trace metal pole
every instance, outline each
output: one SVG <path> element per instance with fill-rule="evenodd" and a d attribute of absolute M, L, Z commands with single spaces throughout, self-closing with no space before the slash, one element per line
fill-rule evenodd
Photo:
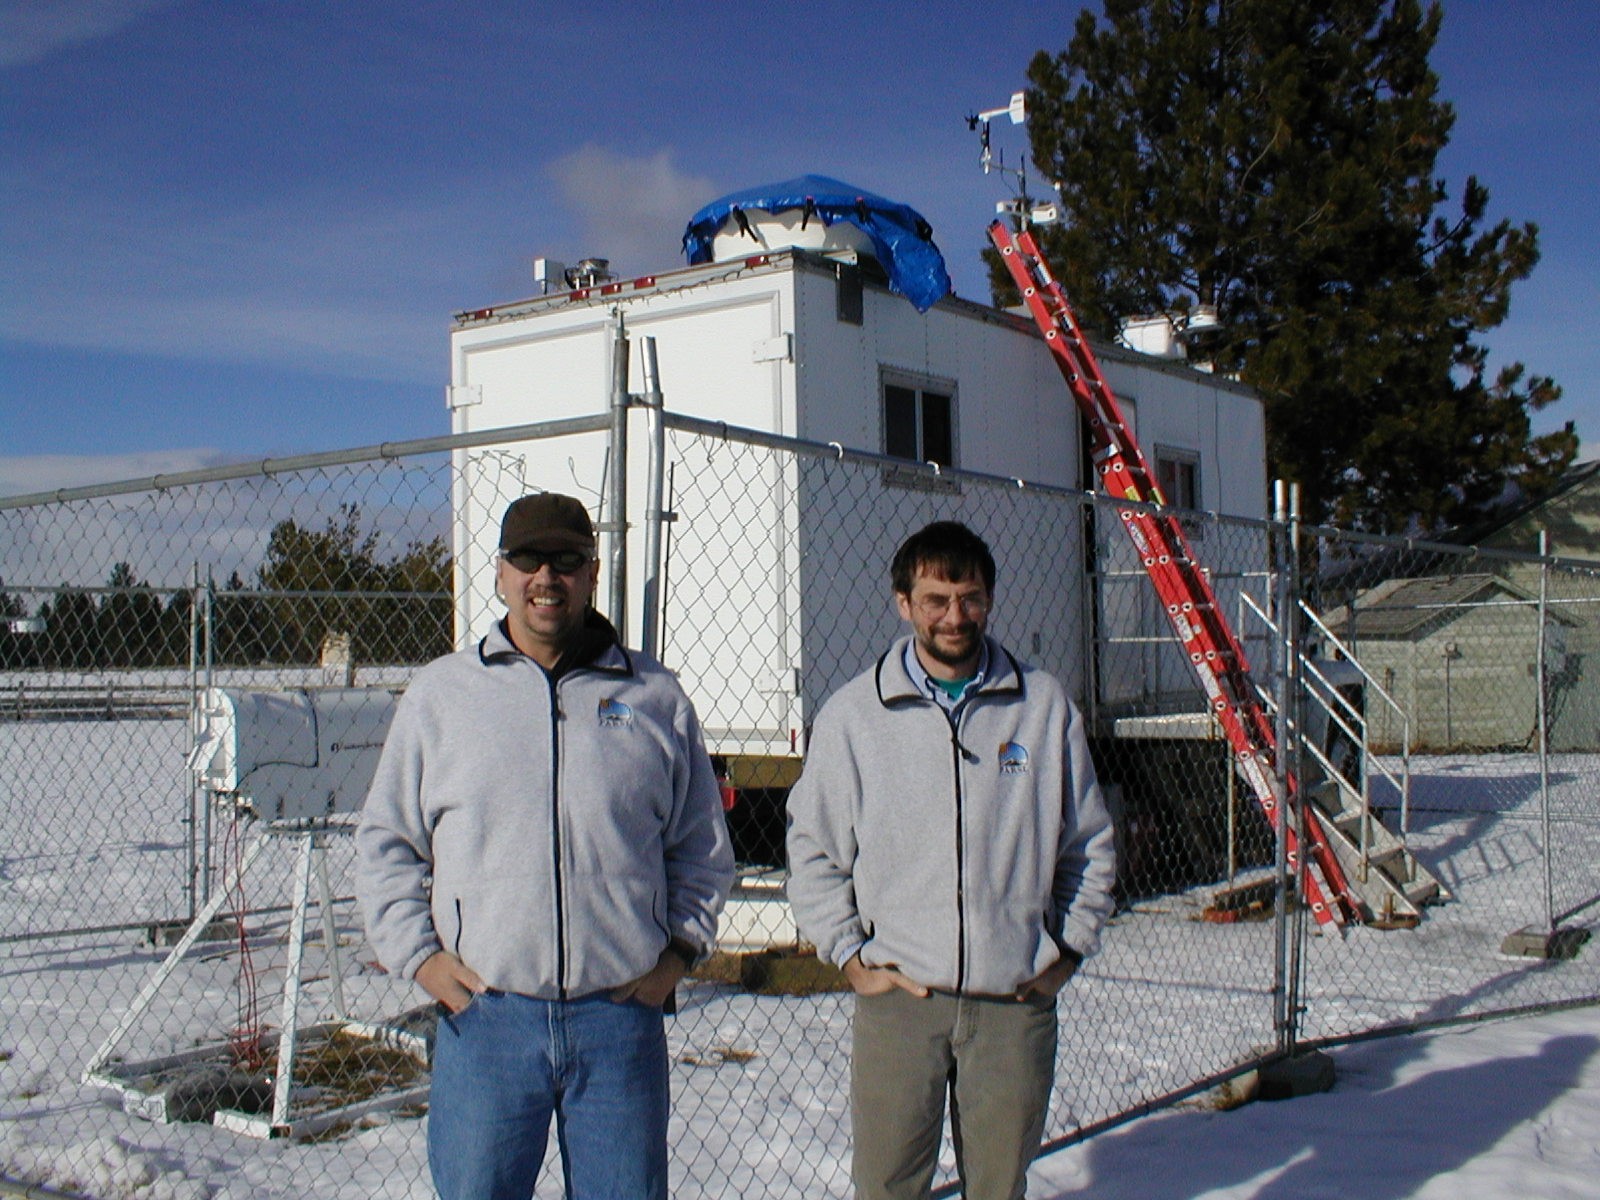
<path fill-rule="evenodd" d="M 190 761 L 197 741 L 202 692 L 200 686 L 201 635 L 201 595 L 199 565 L 197 561 L 192 564 L 190 598 L 188 664 L 190 691 L 189 752 L 186 761 Z M 186 771 L 188 795 L 186 872 L 187 876 L 187 919 L 192 922 L 199 908 L 199 881 L 200 857 L 197 843 L 200 827 L 200 791 L 193 771 Z"/>
<path fill-rule="evenodd" d="M 1287 608 L 1283 619 L 1284 645 L 1289 672 L 1289 685 L 1284 706 L 1285 713 L 1292 713 L 1288 738 L 1279 755 L 1297 781 L 1304 781 L 1306 764 L 1301 735 L 1306 721 L 1306 702 L 1300 655 L 1301 537 L 1300 484 L 1290 482 L 1288 496 Z M 1295 894 L 1303 899 L 1295 911 L 1290 929 L 1290 945 L 1287 1050 L 1294 1053 L 1303 1014 L 1304 946 L 1310 908 L 1303 900 L 1311 868 L 1307 848 L 1311 845 L 1307 820 L 1308 791 L 1302 786 L 1295 792 L 1293 809 L 1299 853 Z M 1283 777 L 1286 796 L 1288 777 Z"/>
<path fill-rule="evenodd" d="M 1305 779 L 1300 735 L 1306 718 L 1304 692 L 1299 652 L 1299 622 L 1300 491 L 1297 483 L 1288 484 L 1288 496 L 1286 561 L 1282 579 L 1281 648 L 1285 670 L 1285 687 L 1280 708 L 1280 720 L 1284 735 L 1279 743 L 1279 779 L 1286 799 L 1289 795 L 1288 781 L 1291 771 L 1296 781 Z M 1285 1051 L 1294 1053 L 1300 1024 L 1307 906 L 1304 900 L 1310 867 L 1307 851 L 1309 841 L 1306 815 L 1307 791 L 1299 786 L 1284 820 L 1294 820 L 1299 853 L 1296 868 L 1295 895 L 1300 899 L 1289 924 L 1289 958 L 1287 969 Z"/>
<path fill-rule="evenodd" d="M 1227 773 L 1227 878 L 1230 888 L 1235 884 L 1238 870 L 1237 853 L 1237 773 L 1230 768 Z"/>
<path fill-rule="evenodd" d="M 1290 882 L 1287 855 L 1289 813 L 1280 802 L 1278 819 L 1275 823 L 1275 871 L 1278 884 L 1274 893 L 1274 919 L 1275 949 L 1273 969 L 1274 1026 L 1280 1049 L 1286 1052 L 1289 1044 L 1288 987 L 1289 938 L 1288 933 Z M 1287 516 L 1286 482 L 1280 479 L 1273 482 L 1273 526 L 1269 534 L 1269 550 L 1274 580 L 1273 603 L 1281 604 L 1283 585 L 1287 572 L 1283 557 Z M 1276 733 L 1280 752 L 1274 767 L 1278 777 L 1280 800 L 1283 794 L 1283 756 L 1282 749 L 1286 723 L 1281 702 L 1276 717 Z M 1270 639 L 1270 658 L 1277 658 L 1280 652 L 1280 639 Z M 1281 679 L 1276 662 L 1268 664 Z"/>
<path fill-rule="evenodd" d="M 327 861 L 327 834 L 313 835 L 313 851 L 317 876 L 319 907 L 334 1005 L 332 1016 L 348 1018 L 351 1014 L 345 998 L 342 959 Z"/>
<path fill-rule="evenodd" d="M 1454 750 L 1452 698 L 1452 678 L 1451 663 L 1456 654 L 1455 643 L 1447 642 L 1444 649 L 1444 686 L 1446 750 Z"/>
<path fill-rule="evenodd" d="M 655 337 L 643 337 L 644 402 L 649 436 L 649 449 L 645 536 L 645 575 L 640 645 L 644 653 L 660 659 L 660 596 L 662 565 L 663 525 L 672 518 L 664 509 L 666 443 L 664 422 L 662 418 L 663 398 L 660 388 Z"/>
<path fill-rule="evenodd" d="M 1402 772 L 1401 783 L 1401 831 L 1403 837 L 1410 837 L 1410 776 L 1412 738 L 1409 713 L 1401 711 L 1402 758 L 1401 765 Z M 1392 670 L 1385 678 L 1385 686 L 1392 685 Z"/>
<path fill-rule="evenodd" d="M 474 594 L 471 585 L 480 548 L 475 544 L 469 513 L 473 502 L 467 481 L 470 457 L 466 451 L 452 450 L 449 455 L 451 482 L 451 544 L 454 551 L 450 557 L 452 601 L 452 644 L 456 650 L 466 649 L 469 643 Z M 488 574 L 490 590 L 498 596 L 496 581 L 498 566 L 495 550 L 491 549 L 487 557 L 490 567 Z M 497 548 L 498 538 L 490 543 Z"/>
<path fill-rule="evenodd" d="M 307 832 L 300 835 L 296 867 L 278 1046 L 278 1054 L 274 1079 L 271 1125 L 276 1128 L 287 1126 L 292 1095 L 292 1084 L 298 1037 L 298 1014 L 302 985 L 302 973 L 312 865 L 317 834 Z"/>
<path fill-rule="evenodd" d="M 1553 894 L 1552 849 L 1549 791 L 1546 633 L 1547 628 L 1549 567 L 1547 530 L 1541 529 L 1539 533 L 1540 576 L 1536 652 L 1537 722 L 1544 884 L 1548 933 L 1555 934 L 1556 922 Z"/>
<path fill-rule="evenodd" d="M 666 654 L 666 634 L 668 627 L 666 607 L 667 598 L 670 594 L 671 527 L 663 530 L 659 584 L 659 592 L 657 597 L 659 642 L 658 650 Z M 669 511 L 675 511 L 675 463 L 666 468 L 664 503 Z"/>
<path fill-rule="evenodd" d="M 205 590 L 202 595 L 204 609 L 203 620 L 203 683 L 207 690 L 213 685 L 216 636 L 215 621 L 216 598 L 214 576 L 208 567 Z M 208 903 L 211 897 L 212 861 L 212 842 L 213 838 L 212 819 L 213 805 L 207 801 L 202 801 L 201 809 L 202 825 L 202 898 Z"/>
<path fill-rule="evenodd" d="M 622 319 L 618 313 L 613 331 L 611 395 L 610 466 L 605 518 L 601 527 L 609 533 L 609 618 L 626 642 L 627 554 L 627 474 L 629 343 Z"/>
<path fill-rule="evenodd" d="M 1103 620 L 1101 598 L 1103 594 L 1101 566 L 1098 554 L 1097 513 L 1095 500 L 1091 498 L 1079 502 L 1077 529 L 1081 539 L 1084 568 L 1079 574 L 1081 597 L 1079 611 L 1087 615 L 1080 627 L 1082 632 L 1082 661 L 1086 664 L 1084 689 L 1088 707 L 1086 717 L 1089 728 L 1097 728 L 1100 722 L 1101 670 L 1099 628 Z"/>

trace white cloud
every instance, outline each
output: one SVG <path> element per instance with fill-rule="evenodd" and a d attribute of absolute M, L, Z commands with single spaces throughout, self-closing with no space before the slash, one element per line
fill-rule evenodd
<path fill-rule="evenodd" d="M 213 448 L 193 448 L 103 455 L 62 455 L 0 456 L 0 497 L 10 497 L 111 482 L 142 479 L 157 475 L 175 474 L 220 465 L 229 458 Z"/>
<path fill-rule="evenodd" d="M 547 169 L 591 246 L 585 253 L 610 259 L 614 271 L 625 276 L 663 269 L 666 265 L 683 265 L 673 260 L 689 215 L 720 193 L 716 185 L 706 178 L 683 173 L 673 164 L 671 152 L 664 150 L 648 157 L 633 157 L 591 143 L 554 161 Z"/>
<path fill-rule="evenodd" d="M 24 66 L 44 59 L 58 50 L 106 37 L 135 22 L 149 12 L 172 6 L 177 0 L 14 0 L 0 9 L 0 68 Z"/>
<path fill-rule="evenodd" d="M 249 574 L 262 557 L 274 515 L 268 506 L 218 504 L 215 489 L 192 488 L 158 492 L 148 490 L 65 503 L 48 500 L 25 507 L 0 508 L 0 581 L 32 611 L 60 586 L 85 587 L 105 584 L 115 562 L 130 562 L 140 580 L 164 588 L 187 587 L 196 564 L 223 580 L 234 570 Z M 97 484 L 140 480 L 217 466 L 237 458 L 209 448 L 188 448 L 123 454 L 0 456 L 0 497 L 15 497 Z"/>

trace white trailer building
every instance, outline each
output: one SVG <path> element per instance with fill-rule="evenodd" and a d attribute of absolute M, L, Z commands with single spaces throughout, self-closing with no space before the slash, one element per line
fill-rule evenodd
<path fill-rule="evenodd" d="M 452 431 L 462 434 L 557 419 L 604 416 L 616 392 L 644 393 L 639 338 L 654 338 L 667 410 L 766 433 L 1065 488 L 1089 488 L 1076 409 L 1031 320 L 950 295 L 923 312 L 888 287 L 864 240 L 848 228 L 781 213 L 747 222 L 717 238 L 719 261 L 624 281 L 593 272 L 538 298 L 458 314 L 451 334 Z M 872 660 L 896 626 L 884 582 L 882 612 L 865 612 L 838 592 L 837 571 L 823 567 L 842 553 L 863 557 L 881 579 L 894 546 L 909 532 L 888 515 L 909 488 L 946 492 L 940 515 L 962 516 L 961 486 L 885 463 L 870 507 L 883 506 L 878 522 L 853 505 L 851 543 L 841 544 L 838 501 L 822 502 L 822 483 L 800 461 L 772 459 L 759 482 L 739 488 L 717 520 L 759 533 L 740 544 L 755 548 L 725 567 L 742 585 L 719 602 L 739 606 L 739 619 L 701 627 L 740 630 L 737 637 L 668 638 L 666 656 L 694 697 L 714 750 L 733 759 L 797 758 L 808 721 L 828 690 Z M 1103 346 L 1100 360 L 1175 506 L 1264 518 L 1267 494 L 1262 404 L 1250 388 L 1189 367 L 1181 358 Z M 1071 630 L 1031 628 L 1038 615 L 1062 612 L 1061 596 L 1084 596 L 1084 563 L 1128 554 L 1118 527 L 1090 535 L 1078 522 L 1051 534 L 1064 551 L 1021 583 L 1008 574 L 996 632 L 1063 678 L 1081 699 L 1092 685 L 1102 705 L 1141 691 L 1192 689 L 1187 664 L 1173 657 L 1154 682 L 1138 645 L 1108 652 L 1128 659 L 1093 686 L 1083 649 L 1089 636 L 1115 640 L 1115 630 L 1088 624 L 1122 621 L 1159 633 L 1165 621 L 1118 605 L 1071 605 Z M 474 642 L 501 613 L 489 587 L 499 511 L 524 488 L 594 493 L 607 468 L 608 436 L 598 431 L 575 438 L 457 451 L 456 552 L 459 641 Z M 629 417 L 627 554 L 640 563 L 646 533 L 645 412 L 635 407 Z M 625 637 L 639 645 L 644 573 L 630 570 Z M 614 345 L 624 331 L 635 347 L 626 383 L 616 379 Z M 698 535 L 692 520 L 673 528 L 674 554 L 690 554 Z M 1103 542 L 1096 557 L 1082 553 L 1088 535 Z M 617 515 L 601 512 L 603 530 Z"/>

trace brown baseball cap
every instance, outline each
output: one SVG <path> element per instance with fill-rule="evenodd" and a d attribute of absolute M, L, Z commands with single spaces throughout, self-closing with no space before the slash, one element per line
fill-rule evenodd
<path fill-rule="evenodd" d="M 502 521 L 499 548 L 503 553 L 528 548 L 543 550 L 570 549 L 593 553 L 595 546 L 594 530 L 589 514 L 581 501 L 566 495 L 546 492 L 525 496 L 509 504 Z"/>

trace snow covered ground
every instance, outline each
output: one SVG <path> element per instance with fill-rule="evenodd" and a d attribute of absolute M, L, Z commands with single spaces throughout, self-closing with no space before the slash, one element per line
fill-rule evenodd
<path fill-rule="evenodd" d="M 1492 1200 L 1591 1200 L 1600 1195 L 1600 1006 L 1364 1042 L 1334 1049 L 1338 1081 L 1331 1092 L 1275 1103 L 1258 1103 L 1224 1112 L 1191 1104 L 1146 1117 L 1041 1158 L 1030 1173 L 1029 1195 L 1036 1200 L 1379 1200 Z M 215 1174 L 232 1177 L 215 1192 L 152 1142 L 150 1126 L 116 1128 L 102 1115 L 100 1135 L 63 1145 L 32 1142 L 19 1121 L 0 1140 L 0 1161 L 12 1176 L 85 1190 L 90 1196 L 166 1200 L 238 1200 L 295 1195 L 294 1189 L 238 1164 Z M 389 1172 L 401 1159 L 368 1155 L 327 1195 L 427 1196 L 427 1190 Z M 766 1182 L 791 1178 L 795 1165 L 772 1153 Z M 678 1186 L 678 1196 L 751 1194 L 734 1189 L 708 1194 L 689 1181 Z M 257 1147 L 259 1156 L 270 1160 L 272 1147 Z"/>
<path fill-rule="evenodd" d="M 1197 1101 L 1111 1130 L 1040 1161 L 1030 1194 L 1039 1197 L 1531 1196 L 1600 1198 L 1600 1007 L 1338 1047 L 1339 1083 L 1331 1094 L 1220 1113 Z M 151 1123 L 125 1115 L 113 1094 L 79 1081 L 86 1059 L 106 1037 L 162 956 L 129 932 L 0 943 L 0 1175 L 110 1200 L 296 1200 L 358 1196 L 429 1197 L 420 1118 L 391 1113 L 321 1141 L 253 1141 L 204 1125 Z M 1455 895 L 1412 930 L 1359 929 L 1305 940 L 1305 1036 L 1343 1037 L 1384 1026 L 1600 996 L 1600 944 L 1563 963 L 1504 958 L 1500 939 L 1554 909 L 1591 928 L 1600 913 L 1600 758 L 1562 755 L 1551 762 L 1549 827 L 1556 851 L 1546 877 L 1537 764 L 1530 756 L 1462 756 L 1418 762 L 1413 846 Z M 1120 913 L 1063 1004 L 1060 1080 L 1048 1131 L 1055 1138 L 1160 1100 L 1254 1058 L 1272 1039 L 1275 930 L 1269 922 L 1216 925 L 1197 918 L 1212 889 L 1142 901 Z M 695 983 L 673 1023 L 676 1195 L 758 1198 L 848 1196 L 847 999 L 833 995 L 801 998 L 753 995 L 727 984 Z M 154 730 L 111 723 L 0 728 L 0 904 L 0 933 L 141 920 L 182 875 L 184 795 L 174 788 L 165 824 L 137 821 L 103 785 L 109 762 L 132 773 Z M 241 957 L 237 943 L 218 942 L 191 954 L 120 1049 L 130 1059 L 147 1059 L 224 1039 L 239 1017 Z M 249 882 L 251 962 L 263 1013 L 276 1025 L 288 918 L 279 910 L 293 862 L 289 846 L 271 848 Z M 416 1004 L 417 993 L 373 968 L 349 906 L 338 906 L 347 1006 L 358 1018 L 390 1017 Z M 306 1016 L 332 1011 L 322 948 L 312 945 L 305 974 Z M 347 893 L 348 843 L 328 849 L 336 892 Z M 30 776 L 16 768 L 35 761 L 66 765 Z M 166 739 L 158 753 L 181 757 L 181 740 Z M 559 1196 L 559 1180 L 548 1175 L 540 1196 Z"/>
<path fill-rule="evenodd" d="M 1029 1176 L 1032 1200 L 1350 1200 L 1501 1200 L 1593 1200 L 1600 1195 L 1600 1006 L 1345 1045 L 1332 1051 L 1338 1081 L 1331 1092 L 1275 1103 L 1258 1103 L 1225 1112 L 1187 1106 L 1141 1119 L 1040 1159 Z"/>

